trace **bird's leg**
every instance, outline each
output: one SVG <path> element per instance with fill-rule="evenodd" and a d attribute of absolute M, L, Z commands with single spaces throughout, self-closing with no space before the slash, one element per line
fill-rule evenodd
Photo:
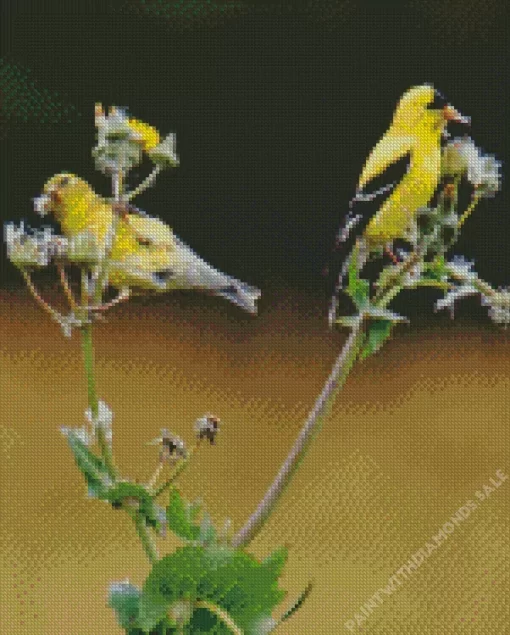
<path fill-rule="evenodd" d="M 123 218 L 127 217 L 128 212 L 132 211 L 132 206 L 128 202 L 124 201 L 114 201 L 111 203 L 113 211 L 120 217 Z"/>
<path fill-rule="evenodd" d="M 384 248 L 384 253 L 390 258 L 394 265 L 398 265 L 400 262 L 398 258 L 393 252 L 387 244 Z"/>

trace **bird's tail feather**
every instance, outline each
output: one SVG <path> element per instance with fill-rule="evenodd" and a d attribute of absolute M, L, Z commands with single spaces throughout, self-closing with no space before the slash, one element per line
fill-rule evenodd
<path fill-rule="evenodd" d="M 225 274 L 211 266 L 180 240 L 175 238 L 176 245 L 180 252 L 180 260 L 183 264 L 185 276 L 188 284 L 192 287 L 209 291 L 216 295 L 222 296 L 238 306 L 251 313 L 257 313 L 256 300 L 261 296 L 261 291 L 234 278 Z"/>
<path fill-rule="evenodd" d="M 231 277 L 231 284 L 227 287 L 217 290 L 216 294 L 227 299 L 248 312 L 253 314 L 257 313 L 256 301 L 260 298 L 261 292 L 260 290 L 254 287 L 250 286 Z"/>

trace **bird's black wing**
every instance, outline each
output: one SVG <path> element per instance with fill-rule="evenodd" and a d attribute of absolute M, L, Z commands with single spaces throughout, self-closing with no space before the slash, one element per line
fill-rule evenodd
<path fill-rule="evenodd" d="M 330 264 L 323 270 L 327 280 L 327 285 L 332 294 L 330 310 L 330 322 L 335 319 L 339 294 L 344 285 L 344 280 L 353 249 L 359 237 L 363 235 L 365 228 L 408 171 L 410 162 L 410 152 L 395 161 L 378 176 L 371 180 L 368 187 L 361 191 L 358 191 L 350 202 L 348 211 L 335 237 L 335 243 L 330 258 Z"/>

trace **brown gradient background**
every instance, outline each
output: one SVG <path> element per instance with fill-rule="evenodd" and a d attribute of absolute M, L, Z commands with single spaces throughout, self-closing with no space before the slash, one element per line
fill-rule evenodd
<path fill-rule="evenodd" d="M 146 481 L 155 467 L 157 449 L 145 446 L 164 426 L 191 442 L 193 420 L 210 410 L 224 421 L 216 448 L 203 448 L 181 479 L 182 492 L 191 499 L 200 495 L 217 523 L 230 516 L 237 531 L 251 514 L 279 468 L 317 396 L 346 335 L 326 327 L 328 287 L 321 274 L 366 155 L 387 126 L 397 98 L 411 85 L 432 81 L 461 112 L 471 116 L 474 141 L 503 161 L 503 188 L 494 200 L 484 201 L 466 225 L 455 251 L 474 261 L 480 276 L 497 286 L 510 284 L 509 91 L 508 6 L 499 0 L 397 1 L 340 0 L 216 2 L 229 9 L 205 14 L 186 1 L 177 12 L 162 10 L 177 2 L 149 0 L 1 0 L 0 131 L 0 215 L 2 221 L 25 219 L 31 227 L 40 224 L 30 203 L 48 177 L 65 169 L 79 174 L 105 195 L 108 183 L 95 170 L 89 154 L 94 141 L 93 104 L 128 106 L 132 114 L 176 135 L 182 166 L 161 176 L 155 188 L 143 194 L 136 204 L 171 224 L 177 235 L 215 266 L 264 290 L 257 319 L 220 300 L 186 292 L 135 302 L 114 309 L 96 330 L 97 376 L 100 395 L 114 410 L 115 455 L 124 475 Z M 394 309 L 411 318 L 411 326 L 400 327 L 381 353 L 356 367 L 280 505 L 250 550 L 260 558 L 285 543 L 291 550 L 280 586 L 289 593 L 282 612 L 313 578 L 314 591 L 301 610 L 277 632 L 296 635 L 349 633 L 343 624 L 500 469 L 509 474 L 510 348 L 508 331 L 492 325 L 476 300 L 463 301 L 455 321 L 431 311 L 438 294 L 425 290 L 400 296 Z M 10 635 L 108 635 L 121 632 L 105 600 L 109 583 L 127 578 L 141 585 L 150 569 L 127 516 L 89 499 L 59 427 L 81 425 L 87 407 L 78 336 L 67 341 L 29 297 L 18 273 L 1 254 L 0 263 L 0 632 Z M 506 635 L 510 629 L 508 535 L 510 481 L 488 498 L 356 632 L 389 635 Z M 39 281 L 46 297 L 52 299 L 49 275 Z M 168 553 L 179 544 L 170 536 L 159 548 Z"/>
<path fill-rule="evenodd" d="M 280 629 L 282 633 L 345 633 L 344 623 L 467 501 L 500 469 L 508 474 L 509 332 L 462 319 L 451 324 L 440 323 L 401 328 L 383 352 L 356 368 L 279 508 L 249 549 L 260 558 L 282 543 L 290 546 L 290 557 L 280 584 L 293 598 L 313 578 L 317 585 L 303 609 Z M 259 318 L 249 318 L 220 300 L 180 293 L 148 302 L 140 299 L 110 312 L 108 322 L 96 328 L 97 376 L 100 396 L 114 409 L 114 447 L 123 475 L 147 481 L 155 465 L 157 449 L 145 446 L 164 426 L 191 442 L 193 420 L 210 410 L 224 421 L 216 448 L 203 447 L 181 479 L 181 489 L 191 498 L 201 495 L 216 522 L 230 516 L 236 531 L 254 509 L 285 456 L 326 377 L 344 337 L 326 330 L 319 299 L 282 289 L 263 298 Z M 67 341 L 23 292 L 2 292 L 0 299 L 1 346 L 2 534 L 1 622 L 12 633 L 70 633 L 77 635 L 121 632 L 104 601 L 108 582 L 127 578 L 141 584 L 150 569 L 128 518 L 102 503 L 85 499 L 85 488 L 58 427 L 80 424 L 86 404 L 78 335 Z M 507 633 L 508 543 L 509 481 L 494 492 L 366 622 L 362 633 Z M 169 537 L 158 545 L 164 554 L 178 544 Z"/>

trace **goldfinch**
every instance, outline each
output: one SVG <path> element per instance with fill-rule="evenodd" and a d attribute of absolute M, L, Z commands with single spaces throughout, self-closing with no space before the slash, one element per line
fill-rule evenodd
<path fill-rule="evenodd" d="M 226 298 L 250 313 L 256 313 L 256 301 L 260 296 L 260 291 L 213 268 L 174 235 L 170 227 L 160 219 L 152 217 L 132 207 L 119 213 L 115 235 L 112 240 L 108 268 L 108 281 L 111 286 L 121 289 L 128 288 L 162 291 L 178 289 L 201 289 Z M 114 209 L 111 202 L 98 195 L 86 181 L 73 174 L 63 173 L 54 176 L 45 183 L 43 194 L 37 201 L 36 207 L 41 214 L 52 213 L 59 222 L 64 235 L 70 242 L 77 241 L 82 237 L 91 237 L 101 253 L 114 219 Z"/>
<path fill-rule="evenodd" d="M 353 252 L 349 250 L 356 240 L 357 269 L 362 268 L 372 252 L 389 248 L 395 240 L 406 239 L 419 210 L 429 204 L 435 193 L 441 177 L 441 142 L 449 120 L 469 125 L 470 120 L 455 110 L 433 86 L 426 84 L 409 88 L 398 102 L 390 127 L 369 154 L 358 181 L 355 197 L 351 201 L 348 217 L 337 237 L 336 244 L 347 256 L 344 261 L 336 284 L 329 313 L 330 324 L 335 320 L 338 303 L 338 293 L 343 286 Z M 367 188 L 390 167 L 407 157 L 407 169 L 400 182 L 388 183 L 370 193 Z"/>
<path fill-rule="evenodd" d="M 363 235 L 369 251 L 388 244 L 397 239 L 405 239 L 411 224 L 419 209 L 427 205 L 433 197 L 439 182 L 441 171 L 441 140 L 449 120 L 467 124 L 469 120 L 452 107 L 434 87 L 426 84 L 413 87 L 406 91 L 397 104 L 392 123 L 389 128 L 370 153 L 359 178 L 356 195 L 351 203 L 352 213 L 363 217 L 364 213 L 358 203 L 373 199 L 374 195 L 367 193 L 367 186 L 393 164 L 407 155 L 409 158 L 407 172 L 399 183 L 384 187 L 374 194 L 390 193 L 370 218 L 366 219 Z"/>

